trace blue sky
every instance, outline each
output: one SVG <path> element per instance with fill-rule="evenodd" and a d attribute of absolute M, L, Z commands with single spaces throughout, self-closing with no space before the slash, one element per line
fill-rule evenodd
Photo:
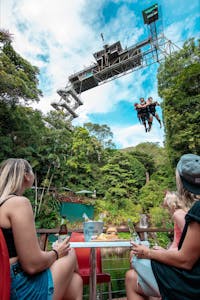
<path fill-rule="evenodd" d="M 44 95 L 38 104 L 32 106 L 40 110 L 45 114 L 52 109 L 50 102 L 59 101 L 57 89 L 65 87 L 68 76 L 85 68 L 95 62 L 93 54 L 102 49 L 103 43 L 100 34 L 103 33 L 105 43 L 111 44 L 119 40 L 123 48 L 132 46 L 148 37 L 148 28 L 143 22 L 142 11 L 154 4 L 158 3 L 161 18 L 157 25 L 160 32 L 163 30 L 166 37 L 176 45 L 181 47 L 185 40 L 191 37 L 200 38 L 200 0 L 161 0 L 157 1 L 147 0 L 4 0 L 0 0 L 0 27 L 9 30 L 14 36 L 13 45 L 16 51 L 40 69 L 39 83 Z M 143 126 L 138 123 L 136 113 L 133 108 L 133 103 L 142 97 L 146 98 L 151 95 L 157 101 L 162 102 L 157 93 L 157 83 L 156 76 L 158 64 L 154 64 L 87 91 L 80 95 L 84 105 L 78 108 L 79 117 L 73 120 L 73 125 L 81 125 L 85 122 L 90 122 L 108 125 L 113 133 L 115 145 L 119 148 L 134 146 L 142 142 L 156 142 L 163 146 L 164 136 L 164 128 L 160 129 L 155 119 L 151 133 L 145 133 Z M 158 113 L 162 119 L 162 111 L 158 107 Z"/>

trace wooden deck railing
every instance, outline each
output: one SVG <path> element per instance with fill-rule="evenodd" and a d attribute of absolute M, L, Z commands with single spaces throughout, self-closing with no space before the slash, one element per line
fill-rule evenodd
<path fill-rule="evenodd" d="M 59 232 L 59 228 L 56 228 L 52 229 L 37 229 L 39 243 L 42 250 L 46 250 L 47 248 L 48 242 L 48 238 L 50 234 L 58 234 Z M 173 230 L 172 228 L 157 228 L 153 227 L 143 228 L 135 227 L 135 230 L 138 234 L 141 240 L 144 240 L 144 234 L 147 233 L 151 233 L 166 232 L 170 233 L 174 231 Z M 128 227 L 124 226 L 119 226 L 121 227 L 117 227 L 117 231 L 120 232 L 129 232 L 129 231 Z M 83 232 L 83 230 L 81 229 L 77 229 L 72 231 Z"/>

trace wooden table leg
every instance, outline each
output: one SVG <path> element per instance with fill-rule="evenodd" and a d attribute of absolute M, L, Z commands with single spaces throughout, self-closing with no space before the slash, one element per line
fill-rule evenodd
<path fill-rule="evenodd" d="M 43 251 L 46 251 L 48 242 L 48 234 L 44 233 L 41 233 L 38 238 L 39 243 L 40 247 Z"/>
<path fill-rule="evenodd" d="M 96 300 L 96 248 L 91 248 L 90 257 L 90 295 L 89 299 L 92 300 Z"/>

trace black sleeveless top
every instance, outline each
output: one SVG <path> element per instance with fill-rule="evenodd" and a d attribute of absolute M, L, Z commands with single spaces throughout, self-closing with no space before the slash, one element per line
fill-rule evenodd
<path fill-rule="evenodd" d="M 155 114 L 156 110 L 156 104 L 157 106 L 156 102 L 154 103 L 152 103 L 148 105 L 148 109 L 150 113 Z"/>
<path fill-rule="evenodd" d="M 7 245 L 9 256 L 9 258 L 15 257 L 17 256 L 16 247 L 15 249 L 14 239 L 13 235 L 12 228 L 1 228 L 5 240 Z M 8 198 L 3 201 L 0 205 L 1 206 L 9 199 L 12 197 L 12 196 Z"/>
<path fill-rule="evenodd" d="M 169 266 L 163 263 L 153 260 L 151 262 L 154 275 L 158 284 L 161 295 L 163 300 L 200 300 L 200 258 L 194 265 L 191 270 L 187 270 L 175 267 Z M 191 209 L 190 209 L 185 217 L 185 225 L 179 244 L 178 248 L 180 249 L 185 238 L 188 227 L 191 222 L 196 222 L 200 223 L 200 200 L 194 203 Z"/>

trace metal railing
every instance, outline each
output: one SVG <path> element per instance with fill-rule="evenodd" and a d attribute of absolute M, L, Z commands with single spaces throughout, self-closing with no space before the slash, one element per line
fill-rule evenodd
<path fill-rule="evenodd" d="M 126 271 L 130 268 L 129 259 L 129 248 L 125 249 L 123 254 L 120 258 L 114 251 L 112 255 L 111 256 L 110 250 L 108 256 L 105 252 L 105 248 L 104 251 L 104 255 L 102 256 L 102 260 L 103 272 L 109 273 L 111 276 L 112 299 L 123 299 L 126 297 L 125 286 L 125 275 Z M 97 284 L 97 295 L 96 300 L 107 300 L 109 296 L 107 283 L 102 283 L 104 284 Z M 84 300 L 88 300 L 89 298 L 89 286 L 84 286 L 83 293 L 83 298 Z"/>

